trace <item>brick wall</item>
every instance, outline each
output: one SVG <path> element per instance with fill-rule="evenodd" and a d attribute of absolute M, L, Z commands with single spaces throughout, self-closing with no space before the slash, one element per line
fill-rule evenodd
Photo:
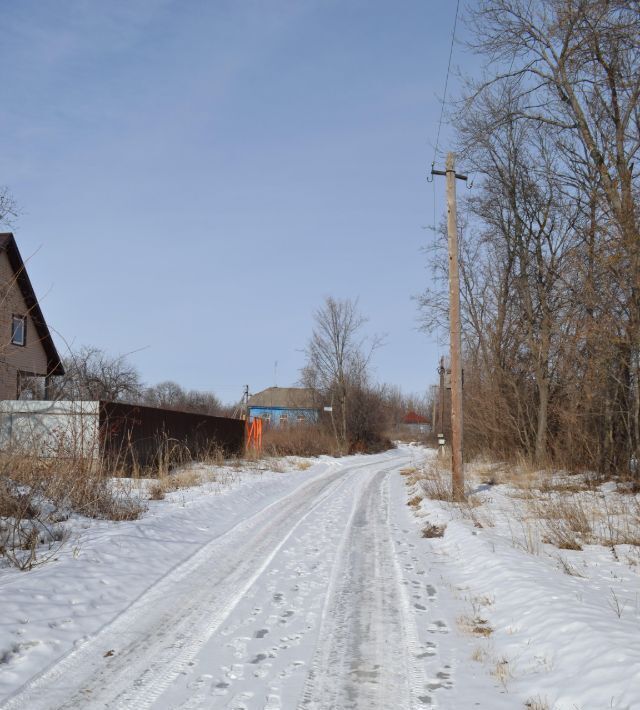
<path fill-rule="evenodd" d="M 39 341 L 36 329 L 27 312 L 27 308 L 7 256 L 5 252 L 0 252 L 0 399 L 16 399 L 18 395 L 18 371 L 26 372 L 44 376 L 47 372 L 47 359 L 44 349 Z M 11 320 L 13 314 L 27 317 L 26 338 L 26 346 L 19 346 L 11 344 Z"/>

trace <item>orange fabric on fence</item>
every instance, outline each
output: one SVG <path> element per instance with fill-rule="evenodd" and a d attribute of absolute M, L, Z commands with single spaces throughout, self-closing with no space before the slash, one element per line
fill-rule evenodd
<path fill-rule="evenodd" d="M 245 423 L 246 429 L 246 444 L 247 450 L 252 447 L 258 452 L 261 452 L 262 448 L 262 418 L 255 418 L 250 424 L 247 420 Z"/>

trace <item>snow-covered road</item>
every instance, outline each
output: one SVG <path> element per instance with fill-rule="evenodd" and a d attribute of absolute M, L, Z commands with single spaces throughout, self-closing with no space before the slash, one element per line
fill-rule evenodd
<path fill-rule="evenodd" d="M 405 447 L 377 456 L 340 459 L 299 476 L 289 492 L 263 505 L 239 505 L 225 532 L 219 532 L 143 592 L 132 604 L 21 688 L 2 705 L 3 710 L 65 708 L 260 708 L 275 709 L 476 707 L 509 708 L 506 698 L 488 676 L 469 674 L 469 651 L 453 641 L 449 629 L 455 622 L 450 589 L 439 589 L 439 580 L 427 563 L 429 541 L 419 538 L 417 522 L 406 507 L 407 493 L 399 470 L 414 460 L 415 450 Z M 456 679 L 464 671 L 464 685 Z"/>

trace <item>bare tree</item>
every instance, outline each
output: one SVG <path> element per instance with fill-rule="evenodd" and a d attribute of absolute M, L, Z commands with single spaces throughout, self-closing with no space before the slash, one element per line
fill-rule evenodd
<path fill-rule="evenodd" d="M 173 381 L 167 380 L 145 389 L 143 396 L 143 402 L 150 406 L 162 408 L 178 408 L 184 399 L 184 392 L 180 385 Z"/>
<path fill-rule="evenodd" d="M 331 419 L 337 442 L 343 449 L 347 446 L 349 436 L 348 423 L 349 417 L 350 393 L 366 382 L 367 371 L 372 354 L 381 343 L 381 338 L 367 339 L 361 335 L 362 328 L 368 320 L 358 312 L 357 301 L 335 299 L 329 296 L 322 307 L 315 312 L 313 332 L 306 349 L 307 363 L 303 371 L 303 382 L 307 385 L 324 392 L 329 399 L 332 407 Z"/>
<path fill-rule="evenodd" d="M 156 407 L 175 409 L 212 415 L 220 415 L 224 408 L 214 393 L 196 390 L 184 390 L 178 383 L 171 381 L 164 381 L 154 386 L 148 387 L 144 390 L 141 400 L 145 404 Z"/>
<path fill-rule="evenodd" d="M 0 225 L 5 225 L 9 227 L 13 226 L 14 221 L 18 215 L 18 210 L 16 202 L 9 190 L 6 186 L 0 186 Z"/>
<path fill-rule="evenodd" d="M 469 13 L 476 38 L 474 45 L 485 61 L 483 80 L 472 84 L 456 118 L 460 152 L 477 185 L 467 203 L 469 220 L 461 219 L 461 278 L 465 341 L 465 419 L 469 437 L 502 456 L 526 453 L 539 461 L 549 458 L 564 465 L 596 467 L 607 474 L 625 468 L 638 447 L 640 436 L 640 254 L 638 199 L 640 186 L 634 166 L 640 153 L 640 3 L 636 0 L 480 0 Z M 445 292 L 433 288 L 421 298 L 427 328 L 447 323 Z M 432 261 L 438 277 L 447 275 L 441 242 Z"/>
<path fill-rule="evenodd" d="M 135 402 L 140 398 L 142 387 L 138 370 L 123 356 L 111 356 L 99 348 L 89 346 L 85 346 L 63 359 L 66 375 L 56 379 L 54 394 L 54 399 L 99 400 Z"/>
<path fill-rule="evenodd" d="M 564 166 L 556 166 L 567 191 L 586 208 L 592 210 L 591 229 L 584 229 L 584 275 L 606 274 L 607 280 L 616 284 L 614 291 L 607 287 L 608 304 L 606 321 L 614 328 L 616 347 L 602 373 L 608 382 L 602 403 L 601 441 L 609 453 L 605 453 L 606 467 L 620 467 L 640 446 L 640 373 L 638 369 L 640 334 L 640 251 L 638 202 L 639 180 L 634 167 L 640 155 L 640 5 L 636 0 L 483 0 L 470 15 L 477 34 L 476 48 L 487 60 L 488 78 L 476 86 L 467 103 L 469 110 L 494 86 L 505 96 L 515 96 L 517 101 L 505 106 L 497 121 L 517 121 L 554 130 L 555 141 L 564 158 Z M 585 310 L 584 326 L 589 330 L 598 323 L 588 317 L 599 310 L 592 301 Z M 593 281 L 585 284 L 586 294 L 597 295 Z M 590 343 L 585 349 L 592 357 L 596 352 Z"/>

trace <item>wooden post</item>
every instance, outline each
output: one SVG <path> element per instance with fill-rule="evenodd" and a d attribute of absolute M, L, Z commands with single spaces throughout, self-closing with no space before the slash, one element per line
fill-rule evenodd
<path fill-rule="evenodd" d="M 444 357 L 441 357 L 438 370 L 439 376 L 439 423 L 438 434 L 442 439 L 445 435 L 444 423 L 445 405 L 445 374 Z"/>
<path fill-rule="evenodd" d="M 460 293 L 458 259 L 458 245 L 456 203 L 456 186 L 455 157 L 453 153 L 448 153 L 446 164 L 446 180 L 448 215 L 449 276 L 450 316 L 451 382 L 452 472 L 452 493 L 455 500 L 464 500 L 463 443 L 462 388 Z"/>

